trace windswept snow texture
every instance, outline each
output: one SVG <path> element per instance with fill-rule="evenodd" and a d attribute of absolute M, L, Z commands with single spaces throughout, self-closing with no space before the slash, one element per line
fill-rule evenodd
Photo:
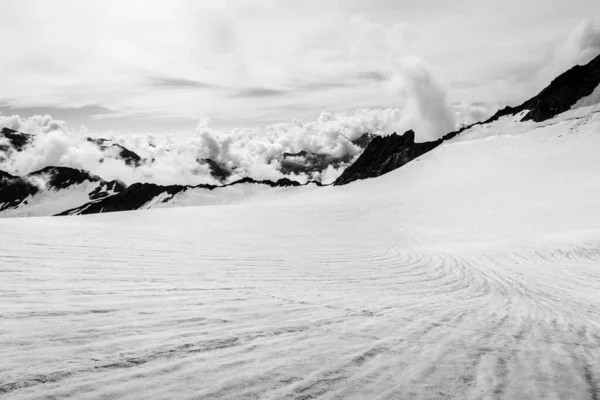
<path fill-rule="evenodd" d="M 64 218 L 5 219 L 0 221 L 0 397 L 8 399 L 104 398 L 217 399 L 261 398 L 276 399 L 448 399 L 600 399 L 600 144 L 600 113 L 539 122 L 517 122 L 521 117 L 504 117 L 491 124 L 476 126 L 399 169 L 378 178 L 340 186 L 291 191 L 242 204 L 162 209 Z"/>

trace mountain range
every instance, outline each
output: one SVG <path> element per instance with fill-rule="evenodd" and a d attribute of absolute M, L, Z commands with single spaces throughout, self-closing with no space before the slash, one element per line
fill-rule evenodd
<path fill-rule="evenodd" d="M 0 216 L 8 217 L 13 216 L 74 215 L 184 205 L 199 205 L 233 203 L 256 196 L 263 196 L 271 190 L 294 190 L 302 185 L 308 188 L 323 186 L 320 181 L 310 181 L 304 185 L 287 177 L 276 181 L 258 180 L 248 177 L 228 184 L 216 185 L 161 185 L 140 182 L 128 185 L 116 180 L 107 181 L 86 171 L 62 166 L 50 166 L 22 176 L 15 176 L 0 170 Z M 452 140 L 464 132 L 475 129 L 485 129 L 500 120 L 507 119 L 519 124 L 540 124 L 580 107 L 594 104 L 596 100 L 594 94 L 600 84 L 600 55 L 586 65 L 576 66 L 560 75 L 538 94 L 520 105 L 502 109 L 487 120 L 470 125 L 449 133 L 434 141 L 415 143 L 415 132 L 408 131 L 400 135 L 376 136 L 367 131 L 351 143 L 364 150 L 358 157 L 347 155 L 338 158 L 304 151 L 280 154 L 280 171 L 285 175 L 320 172 L 329 167 L 340 168 L 348 165 L 340 176 L 333 182 L 333 186 L 342 186 L 358 180 L 377 177 L 399 168 Z M 35 136 L 4 127 L 0 132 L 0 161 L 9 159 L 14 154 L 22 151 L 33 142 Z M 153 161 L 144 158 L 120 144 L 110 140 L 98 138 L 85 138 L 89 142 L 133 168 Z M 197 163 L 209 166 L 213 178 L 222 182 L 234 172 L 226 165 L 210 158 L 199 159 Z"/>

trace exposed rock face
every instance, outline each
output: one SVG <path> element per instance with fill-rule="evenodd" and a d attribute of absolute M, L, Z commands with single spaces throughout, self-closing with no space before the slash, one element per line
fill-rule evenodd
<path fill-rule="evenodd" d="M 371 133 L 365 133 L 358 138 L 352 141 L 353 144 L 362 148 L 366 148 L 371 141 L 371 140 L 376 136 Z"/>
<path fill-rule="evenodd" d="M 187 186 L 177 185 L 164 186 L 148 183 L 135 183 L 119 193 L 104 198 L 98 201 L 90 202 L 73 209 L 62 212 L 57 215 L 78 215 L 91 214 L 105 212 L 134 210 L 138 209 L 159 195 L 167 195 L 170 197 L 182 191 L 186 190 Z"/>
<path fill-rule="evenodd" d="M 117 193 L 111 196 L 107 196 L 97 201 L 92 201 L 75 208 L 62 212 L 56 215 L 80 215 L 120 211 L 127 211 L 139 209 L 159 196 L 162 196 L 162 203 L 167 202 L 176 195 L 189 189 L 200 188 L 209 190 L 242 184 L 260 184 L 272 187 L 281 187 L 302 186 L 299 182 L 290 180 L 286 178 L 280 179 L 274 182 L 266 180 L 258 181 L 251 178 L 245 178 L 225 186 L 205 185 L 190 186 L 182 185 L 173 185 L 165 186 L 148 183 L 136 183 Z"/>
<path fill-rule="evenodd" d="M 109 182 L 103 181 L 94 191 L 90 192 L 88 196 L 90 200 L 94 201 L 95 200 L 99 200 L 112 195 L 123 191 L 126 189 L 126 185 L 118 181 L 113 180 Z"/>
<path fill-rule="evenodd" d="M 31 195 L 33 195 L 39 191 L 39 188 L 21 177 L 14 176 L 3 171 L 0 171 L 0 211 L 16 207 L 27 198 Z"/>
<path fill-rule="evenodd" d="M 53 189 L 65 189 L 72 185 L 82 184 L 86 181 L 95 182 L 99 182 L 103 180 L 97 176 L 92 175 L 85 171 L 66 167 L 46 167 L 42 169 L 31 173 L 25 176 L 24 179 L 31 181 L 36 178 L 40 178 L 40 180 L 44 182 L 46 188 Z"/>
<path fill-rule="evenodd" d="M 523 121 L 531 120 L 535 122 L 540 122 L 551 118 L 568 110 L 582 98 L 591 94 L 600 84 L 600 55 L 584 66 L 575 66 L 559 76 L 551 82 L 549 86 L 542 90 L 539 94 L 517 107 L 506 107 L 498 112 L 484 123 L 493 122 L 504 115 L 514 115 L 525 110 L 531 110 L 524 116 Z"/>
<path fill-rule="evenodd" d="M 118 157 L 124 161 L 128 166 L 137 167 L 141 165 L 142 159 L 139 155 L 132 151 L 119 144 L 115 143 L 108 144 L 109 140 L 100 138 L 87 138 L 87 141 L 91 142 L 95 144 L 103 151 L 110 149 L 114 149 Z"/>
<path fill-rule="evenodd" d="M 431 150 L 441 144 L 443 139 L 431 142 L 419 143 L 414 143 L 415 136 L 414 131 L 410 130 L 401 135 L 394 134 L 384 137 L 378 136 L 371 141 L 368 146 L 355 163 L 345 170 L 342 174 L 334 183 L 334 185 L 343 185 L 356 180 L 376 177 L 382 175 L 400 167 Z"/>
<path fill-rule="evenodd" d="M 255 180 L 251 178 L 247 177 L 224 186 L 232 186 L 240 184 L 248 183 L 253 184 L 261 184 L 266 185 L 272 187 L 289 187 L 302 186 L 302 184 L 296 181 L 291 180 L 287 178 L 282 178 L 276 181 L 264 180 Z M 307 183 L 313 183 L 312 181 Z"/>
<path fill-rule="evenodd" d="M 8 128 L 2 128 L 0 131 L 0 138 L 5 138 L 13 149 L 17 151 L 22 151 L 33 139 L 33 135 L 27 134 Z M 0 144 L 0 151 L 4 152 L 8 150 L 8 146 Z"/>
<path fill-rule="evenodd" d="M 523 121 L 530 120 L 540 122 L 551 118 L 568 110 L 582 98 L 590 95 L 600 84 L 600 55 L 586 65 L 574 67 L 559 76 L 547 87 L 531 99 L 516 107 L 507 107 L 499 111 L 487 121 L 467 126 L 446 135 L 442 138 L 435 141 L 422 143 L 414 143 L 414 133 L 409 131 L 400 136 L 394 134 L 387 137 L 377 137 L 371 141 L 366 149 L 353 165 L 346 169 L 340 177 L 335 181 L 333 185 L 343 185 L 359 179 L 377 177 L 400 167 L 440 145 L 444 141 L 452 138 L 475 125 L 485 124 L 496 120 L 503 116 L 516 114 L 525 110 L 530 110 L 524 117 Z"/>
<path fill-rule="evenodd" d="M 9 158 L 13 152 L 19 152 L 29 145 L 33 140 L 33 135 L 26 134 L 6 127 L 0 130 L 0 162 L 4 161 Z"/>
<path fill-rule="evenodd" d="M 215 178 L 220 181 L 224 181 L 226 179 L 231 176 L 231 172 L 224 166 L 217 162 L 209 158 L 203 159 L 197 161 L 208 164 L 211 171 L 211 175 Z"/>

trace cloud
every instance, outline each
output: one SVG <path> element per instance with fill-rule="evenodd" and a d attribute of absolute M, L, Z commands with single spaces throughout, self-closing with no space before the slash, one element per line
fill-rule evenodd
<path fill-rule="evenodd" d="M 355 88 L 362 86 L 366 82 L 382 83 L 388 80 L 388 76 L 382 72 L 376 71 L 365 71 L 358 73 L 342 77 L 337 80 L 322 80 L 294 85 L 292 89 L 303 91 L 322 91 L 334 89 Z"/>
<path fill-rule="evenodd" d="M 381 72 L 377 71 L 363 71 L 365 72 L 361 72 L 357 75 L 359 79 L 362 79 L 370 81 L 379 82 L 383 82 L 387 80 L 388 78 L 386 75 Z"/>
<path fill-rule="evenodd" d="M 280 89 L 276 89 L 265 87 L 252 87 L 250 88 L 242 89 L 235 92 L 234 97 L 251 98 L 259 98 L 268 97 L 281 96 L 289 93 L 289 91 Z"/>
<path fill-rule="evenodd" d="M 367 132 L 377 135 L 387 135 L 405 128 L 411 122 L 405 119 L 409 116 L 398 109 L 373 110 L 362 109 L 352 113 L 323 113 L 314 121 L 296 120 L 253 128 L 237 129 L 227 132 L 214 129 L 210 118 L 203 118 L 197 125 L 195 137 L 186 140 L 169 134 L 160 139 L 148 134 L 104 135 L 109 139 L 104 150 L 85 139 L 85 131 L 71 132 L 63 122 L 55 123 L 50 116 L 33 117 L 25 120 L 17 116 L 7 119 L 13 127 L 35 126 L 35 136 L 32 144 L 20 152 L 12 152 L 8 158 L 0 161 L 0 169 L 15 175 L 23 175 L 48 166 L 66 166 L 86 170 L 108 180 L 117 179 L 129 184 L 136 182 L 152 182 L 162 184 L 222 184 L 220 180 L 212 178 L 210 166 L 203 161 L 209 158 L 231 172 L 227 183 L 248 176 L 258 179 L 278 179 L 285 176 L 303 182 L 310 180 L 319 180 L 330 184 L 363 150 L 351 142 Z M 281 165 L 284 153 L 296 153 L 303 151 L 337 161 L 335 166 L 304 173 L 283 175 Z M 141 156 L 143 161 L 139 167 L 128 165 L 119 156 L 112 143 L 121 145 Z"/>
<path fill-rule="evenodd" d="M 467 89 L 476 87 L 480 85 L 481 85 L 481 83 L 476 81 L 462 80 L 456 80 L 458 81 L 453 81 L 450 85 L 451 88 L 456 89 Z"/>
<path fill-rule="evenodd" d="M 301 84 L 296 86 L 295 89 L 302 91 L 323 91 L 332 89 L 347 88 L 353 86 L 351 83 L 341 82 L 337 82 L 333 81 L 331 82 L 324 81 L 320 82 L 316 82 L 308 83 Z"/>
<path fill-rule="evenodd" d="M 457 120 L 460 126 L 464 126 L 483 121 L 487 119 L 498 109 L 498 105 L 489 103 L 476 101 L 477 102 L 462 102 L 453 104 Z"/>
<path fill-rule="evenodd" d="M 381 5 L 362 5 L 357 9 L 343 5 L 337 6 L 314 1 L 301 7 L 289 2 L 257 1 L 214 2 L 127 0 L 123 2 L 109 0 L 83 5 L 77 0 L 65 0 L 57 4 L 25 1 L 12 1 L 0 32 L 14 40 L 0 45 L 6 61 L 0 67 L 1 100 L 23 107 L 50 106 L 72 108 L 84 104 L 94 104 L 112 111 L 104 114 L 105 118 L 91 118 L 95 110 L 88 110 L 88 121 L 77 121 L 95 132 L 108 129 L 123 129 L 123 115 L 133 116 L 125 129 L 132 129 L 137 124 L 136 132 L 168 130 L 169 120 L 193 121 L 206 114 L 218 122 L 227 121 L 222 128 L 269 123 L 278 120 L 313 117 L 322 109 L 350 110 L 366 106 L 385 108 L 401 107 L 395 93 L 381 89 L 380 85 L 391 73 L 389 66 L 389 50 L 394 47 L 399 35 L 397 25 L 371 14 L 371 9 L 381 9 Z M 293 94 L 295 104 L 303 105 L 306 112 L 288 106 L 287 100 Z M 39 24 L 35 15 L 42 15 L 53 24 Z M 362 14 L 363 18 L 353 18 L 353 14 Z M 154 115 L 150 119 L 138 115 Z"/>
<path fill-rule="evenodd" d="M 552 51 L 548 53 L 544 59 L 541 67 L 534 73 L 538 78 L 548 82 L 561 73 L 569 69 L 575 65 L 581 65 L 587 63 L 600 54 L 600 23 L 590 20 L 585 20 L 575 27 L 566 38 L 561 41 Z"/>
<path fill-rule="evenodd" d="M 190 89 L 197 88 L 212 89 L 221 88 L 221 86 L 204 82 L 182 78 L 172 77 L 161 77 L 156 76 L 148 78 L 148 83 L 150 86 L 157 87 L 173 88 Z"/>
<path fill-rule="evenodd" d="M 6 116 L 0 115 L 0 128 L 9 128 L 18 131 L 32 134 L 43 133 L 47 133 L 52 131 L 65 130 L 66 128 L 66 122 L 61 120 L 57 120 L 48 115 L 37 115 L 27 118 L 22 118 L 18 115 Z"/>
<path fill-rule="evenodd" d="M 446 91 L 433 76 L 426 64 L 418 59 L 399 59 L 393 78 L 389 82 L 404 100 L 405 106 L 403 111 L 407 116 L 407 123 L 415 132 L 418 141 L 434 140 L 456 129 L 456 116 L 447 99 Z"/>

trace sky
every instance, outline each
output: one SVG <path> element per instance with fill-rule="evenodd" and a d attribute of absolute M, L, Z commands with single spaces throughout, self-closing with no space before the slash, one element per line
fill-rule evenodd
<path fill-rule="evenodd" d="M 3 22 L 0 26 L 0 49 L 3 61 L 0 65 L 0 115 L 25 118 L 44 114 L 67 122 L 70 128 L 100 135 L 105 132 L 193 135 L 206 126 L 231 132 L 234 128 L 251 128 L 298 120 L 319 121 L 324 112 L 352 116 L 360 109 L 389 110 L 396 110 L 405 117 L 400 127 L 414 128 L 427 139 L 441 136 L 460 124 L 483 119 L 503 106 L 517 104 L 533 96 L 561 72 L 600 53 L 600 24 L 588 18 L 600 15 L 600 0 L 455 0 L 305 0 L 209 0 L 195 1 L 173 0 L 0 0 Z"/>

